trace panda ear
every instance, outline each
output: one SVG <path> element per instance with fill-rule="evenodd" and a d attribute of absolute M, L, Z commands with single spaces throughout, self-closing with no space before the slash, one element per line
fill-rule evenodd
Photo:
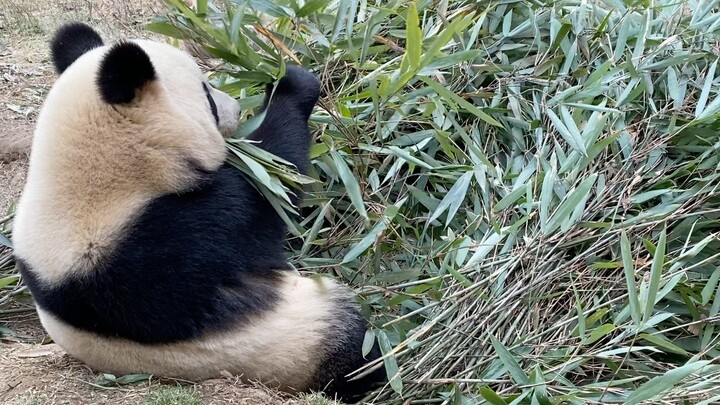
<path fill-rule="evenodd" d="M 51 52 L 53 63 L 58 73 L 62 73 L 76 60 L 85 53 L 95 48 L 103 45 L 103 41 L 98 33 L 90 27 L 83 23 L 75 22 L 64 25 L 57 30 L 51 42 Z"/>
<path fill-rule="evenodd" d="M 129 103 L 135 99 L 137 90 L 156 78 L 155 71 L 148 55 L 138 44 L 131 42 L 122 42 L 113 46 L 104 57 L 100 64 L 100 68 L 98 73 L 97 82 L 103 100 L 110 104 L 116 104 Z"/>

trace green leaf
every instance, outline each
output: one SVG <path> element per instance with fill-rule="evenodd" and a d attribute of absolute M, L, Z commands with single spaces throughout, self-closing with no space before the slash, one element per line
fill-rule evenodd
<path fill-rule="evenodd" d="M 372 245 L 383 230 L 385 230 L 387 226 L 384 221 L 379 221 L 372 229 L 368 234 L 363 237 L 360 241 L 351 247 L 348 251 L 340 264 L 345 264 L 355 259 Z"/>
<path fill-rule="evenodd" d="M 146 24 L 144 28 L 148 31 L 174 38 L 184 40 L 189 36 L 182 30 L 168 23 L 162 22 L 154 22 L 152 23 Z"/>
<path fill-rule="evenodd" d="M 498 212 L 503 210 L 509 207 L 514 203 L 520 198 L 525 195 L 525 187 L 517 186 L 513 191 L 509 193 L 494 205 L 493 211 Z"/>
<path fill-rule="evenodd" d="M 672 353 L 684 355 L 689 357 L 690 355 L 687 351 L 681 348 L 668 340 L 668 339 L 661 335 L 653 335 L 645 333 L 641 333 L 638 337 L 651 343 L 656 347 L 667 352 Z"/>
<path fill-rule="evenodd" d="M 640 325 L 641 321 L 641 316 L 640 305 L 637 294 L 637 288 L 635 282 L 635 276 L 631 246 L 629 240 L 625 231 L 622 231 L 620 243 L 622 260 L 624 269 L 624 273 L 628 292 L 628 297 L 631 315 L 635 325 Z"/>
<path fill-rule="evenodd" d="M 265 117 L 265 111 L 257 115 L 250 118 L 238 126 L 238 129 L 235 135 L 240 138 L 246 138 L 256 130 L 262 123 Z"/>
<path fill-rule="evenodd" d="M 526 385 L 529 384 L 529 378 L 525 373 L 515 358 L 500 341 L 498 341 L 491 333 L 490 335 L 491 342 L 500 359 L 509 372 L 512 379 L 516 384 Z"/>
<path fill-rule="evenodd" d="M 710 93 L 712 85 L 715 79 L 715 71 L 718 63 L 718 59 L 715 59 L 711 65 L 706 75 L 706 79 L 702 89 L 702 91 L 698 100 L 695 107 L 695 117 L 700 118 L 704 112 Z"/>
<path fill-rule="evenodd" d="M 489 115 L 482 111 L 477 107 L 453 93 L 438 83 L 428 78 L 420 77 L 420 79 L 439 94 L 443 98 L 452 101 L 465 109 L 483 121 L 493 126 L 502 127 L 500 123 Z"/>
<path fill-rule="evenodd" d="M 335 18 L 330 41 L 334 43 L 338 38 L 342 30 L 345 26 L 345 23 L 351 7 L 354 7 L 352 0 L 340 0 L 339 4 L 335 12 Z"/>
<path fill-rule="evenodd" d="M 472 282 L 451 265 L 449 265 L 446 269 L 451 275 L 463 285 L 466 287 L 468 287 L 472 286 Z"/>
<path fill-rule="evenodd" d="M 453 219 L 461 204 L 464 202 L 470 182 L 473 176 L 473 171 L 468 171 L 463 174 L 453 185 L 442 200 L 438 206 L 430 216 L 425 226 L 428 227 L 432 221 L 436 219 L 446 210 L 448 210 L 447 219 L 445 225 L 447 227 Z"/>
<path fill-rule="evenodd" d="M 462 51 L 456 53 L 442 58 L 436 58 L 441 49 L 452 39 L 452 36 L 460 32 L 472 22 L 473 13 L 463 18 L 456 18 L 436 36 L 423 56 L 419 66 L 430 68 L 439 68 L 447 66 L 451 66 L 479 55 L 480 51 L 475 49 Z M 451 60 L 455 63 L 448 64 Z"/>
<path fill-rule="evenodd" d="M 489 232 L 485 237 L 478 245 L 477 249 L 468 261 L 465 267 L 471 267 L 481 262 L 492 250 L 496 248 L 499 243 L 504 239 L 504 236 L 499 234 L 495 232 Z"/>
<path fill-rule="evenodd" d="M 546 228 L 549 216 L 549 212 L 550 206 L 554 199 L 554 193 L 553 189 L 557 175 L 554 167 L 549 171 L 544 174 L 539 202 L 540 202 L 540 223 L 542 228 Z"/>
<path fill-rule="evenodd" d="M 429 170 L 433 170 L 434 168 L 433 166 L 422 161 L 413 156 L 406 150 L 400 148 L 396 146 L 388 146 L 388 149 L 394 153 L 394 154 L 410 163 L 414 164 Z"/>
<path fill-rule="evenodd" d="M 0 233 L 0 245 L 3 245 L 12 249 L 13 245 L 10 239 L 5 235 L 1 232 Z"/>
<path fill-rule="evenodd" d="M 127 374 L 129 375 L 124 375 L 120 377 L 115 380 L 116 383 L 122 385 L 133 384 L 135 383 L 149 381 L 152 375 L 148 374 Z"/>
<path fill-rule="evenodd" d="M 715 288 L 718 284 L 718 280 L 720 280 L 720 266 L 714 270 L 707 282 L 707 283 L 703 288 L 701 293 L 702 301 L 702 305 L 708 305 L 713 295 Z"/>
<path fill-rule="evenodd" d="M 277 18 L 294 17 L 295 15 L 294 11 L 290 8 L 279 5 L 275 1 L 261 0 L 256 0 L 251 2 L 252 8 L 256 10 L 261 12 L 266 13 L 271 16 Z"/>
<path fill-rule="evenodd" d="M 552 110 L 548 109 L 547 114 L 554 127 L 563 138 L 572 148 L 583 156 L 587 156 L 587 152 L 584 141 L 571 118 L 568 122 L 572 122 L 572 127 L 568 128 L 566 125 Z M 561 111 L 567 111 L 561 108 Z"/>
<path fill-rule="evenodd" d="M 420 66 L 420 60 L 422 52 L 422 32 L 417 12 L 416 4 L 414 1 L 409 4 L 407 12 L 406 37 L 406 56 L 410 66 L 413 71 L 417 71 Z"/>
<path fill-rule="evenodd" d="M 235 8 L 234 13 L 233 19 L 230 28 L 230 39 L 233 44 L 235 44 L 235 49 L 239 51 L 247 46 L 246 39 L 241 36 L 241 32 L 242 28 L 241 25 L 245 16 L 245 11 L 248 4 L 250 0 L 246 0 L 240 4 Z"/>
<path fill-rule="evenodd" d="M 364 358 L 369 354 L 373 347 L 376 340 L 375 330 L 371 329 L 367 329 L 364 337 L 362 347 L 362 354 Z"/>
<path fill-rule="evenodd" d="M 464 51 L 453 53 L 447 56 L 438 58 L 427 64 L 420 62 L 423 67 L 418 74 L 421 75 L 428 75 L 438 70 L 458 65 L 464 62 L 473 60 L 481 54 L 481 51 L 477 50 L 467 50 L 469 51 Z M 423 57 L 423 61 L 427 55 L 427 52 Z"/>
<path fill-rule="evenodd" d="M 630 394 L 624 404 L 631 405 L 639 404 L 644 401 L 653 399 L 672 389 L 673 387 L 692 374 L 697 372 L 708 365 L 710 361 L 694 361 L 692 360 L 685 365 L 668 371 L 662 375 L 654 378 L 640 386 L 635 391 Z"/>
<path fill-rule="evenodd" d="M 480 395 L 487 401 L 492 405 L 507 405 L 507 402 L 494 392 L 491 388 L 487 386 L 482 386 L 479 390 Z"/>
<path fill-rule="evenodd" d="M 570 221 L 570 216 L 576 208 L 588 198 L 591 189 L 597 178 L 597 174 L 592 174 L 581 182 L 579 186 L 567 194 L 566 198 L 562 201 L 548 221 L 546 229 L 542 232 L 549 235 L 566 222 Z"/>
<path fill-rule="evenodd" d="M 384 363 L 388 380 L 392 389 L 399 394 L 401 394 L 403 389 L 403 383 L 401 379 L 397 362 L 393 355 L 386 356 L 392 349 L 388 338 L 384 331 L 378 330 L 376 334 L 378 338 L 379 347 L 384 357 Z"/>
<path fill-rule="evenodd" d="M 96 377 L 95 384 L 101 386 L 106 386 L 125 385 L 132 384 L 140 382 L 149 381 L 152 375 L 146 374 L 131 374 L 118 377 L 112 374 L 106 373 L 102 373 Z"/>
<path fill-rule="evenodd" d="M 305 2 L 305 3 L 297 13 L 297 17 L 305 17 L 316 12 L 320 11 L 326 7 L 327 7 L 329 2 L 326 0 L 309 0 Z"/>
<path fill-rule="evenodd" d="M 345 186 L 346 190 L 353 205 L 357 211 L 363 218 L 367 220 L 369 219 L 366 211 L 365 206 L 359 185 L 354 175 L 350 170 L 343 158 L 335 151 L 330 151 L 332 158 L 338 171 L 337 174 L 340 178 Z"/>
<path fill-rule="evenodd" d="M 647 289 L 647 293 L 644 304 L 644 311 L 642 320 L 645 324 L 652 315 L 655 304 L 655 299 L 659 290 L 659 287 L 663 269 L 665 262 L 666 234 L 666 230 L 664 227 L 660 234 L 659 240 L 654 255 L 651 267 L 650 276 L 650 281 Z"/>
<path fill-rule="evenodd" d="M 11 275 L 6 277 L 0 278 L 0 289 L 7 287 L 9 285 L 16 283 L 20 280 L 20 276 L 18 275 Z"/>
<path fill-rule="evenodd" d="M 268 188 L 272 190 L 275 189 L 275 185 L 272 181 L 270 176 L 263 166 L 253 159 L 241 153 L 236 153 L 236 156 L 242 160 L 252 172 L 255 176 L 255 178 Z"/>
<path fill-rule="evenodd" d="M 578 320 L 577 323 L 578 336 L 583 343 L 586 343 L 587 338 L 586 335 L 586 321 L 581 301 L 575 285 L 573 283 L 573 291 L 575 298 L 575 303 L 577 315 Z"/>
<path fill-rule="evenodd" d="M 594 343 L 616 329 L 616 326 L 612 324 L 603 324 L 592 331 L 588 337 L 585 343 L 589 345 Z"/>
<path fill-rule="evenodd" d="M 198 0 L 196 1 L 197 15 L 201 16 L 205 16 L 207 13 L 207 0 Z"/>
<path fill-rule="evenodd" d="M 303 246 L 300 251 L 300 256 L 305 256 L 313 243 L 317 237 L 321 229 L 324 224 L 329 211 L 331 209 L 333 200 L 326 202 L 315 219 L 312 226 L 305 235 L 304 242 Z"/>

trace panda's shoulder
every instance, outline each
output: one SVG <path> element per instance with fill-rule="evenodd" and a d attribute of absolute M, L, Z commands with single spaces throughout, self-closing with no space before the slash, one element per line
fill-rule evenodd
<path fill-rule="evenodd" d="M 203 251 L 210 249 L 224 256 L 231 263 L 254 257 L 282 258 L 283 254 L 281 247 L 285 229 L 285 225 L 272 206 L 254 187 L 238 169 L 226 165 L 208 175 L 207 179 L 191 189 L 181 193 L 170 193 L 158 198 L 151 202 L 131 227 L 123 250 L 131 250 L 134 245 L 163 241 L 178 251 L 201 247 Z M 207 258 L 195 258 L 203 261 Z"/>
<path fill-rule="evenodd" d="M 261 313 L 272 308 L 277 300 L 276 271 L 287 268 L 283 248 L 284 225 L 272 208 L 236 168 L 222 167 L 192 190 L 164 195 L 150 202 L 140 215 L 130 222 L 105 259 L 90 268 L 78 271 L 81 277 L 70 277 L 53 285 L 43 285 L 29 264 L 24 264 L 23 273 L 35 292 L 36 299 L 42 307 L 75 327 L 108 336 L 119 336 L 146 343 L 160 343 L 191 339 L 211 330 L 221 330 L 253 314 Z"/>
<path fill-rule="evenodd" d="M 194 185 L 183 191 L 174 193 L 168 193 L 151 200 L 137 221 L 144 226 L 157 221 L 159 226 L 164 226 L 166 222 L 182 225 L 186 225 L 195 221 L 220 223 L 252 220 L 254 215 L 267 211 L 267 202 L 238 169 L 225 165 L 214 172 L 204 173 L 199 181 Z"/>

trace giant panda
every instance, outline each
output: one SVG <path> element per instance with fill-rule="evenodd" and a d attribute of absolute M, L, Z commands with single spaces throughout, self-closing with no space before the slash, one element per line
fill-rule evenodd
<path fill-rule="evenodd" d="M 235 100 L 210 86 L 192 57 L 168 44 L 136 39 L 106 46 L 97 32 L 81 22 L 62 26 L 51 41 L 52 60 L 59 75 L 48 94 L 38 118 L 31 151 L 28 179 L 18 204 L 13 230 L 16 263 L 34 298 L 41 323 L 55 342 L 71 355 L 96 370 L 118 374 L 139 373 L 194 380 L 217 377 L 227 372 L 289 391 L 319 391 L 348 400 L 357 399 L 385 377 L 379 369 L 358 380 L 346 375 L 380 356 L 377 346 L 364 358 L 362 344 L 367 325 L 350 290 L 326 277 L 304 277 L 290 270 L 284 255 L 285 226 L 275 210 L 238 170 L 227 165 L 224 136 L 235 132 L 240 108 Z M 311 138 L 307 123 L 319 95 L 319 81 L 301 67 L 288 67 L 285 76 L 276 84 L 266 105 L 264 120 L 249 137 L 266 150 L 294 164 L 302 173 L 308 169 Z"/>

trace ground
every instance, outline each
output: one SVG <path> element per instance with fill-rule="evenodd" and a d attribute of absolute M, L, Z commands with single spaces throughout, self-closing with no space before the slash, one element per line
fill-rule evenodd
<path fill-rule="evenodd" d="M 5 337 L 0 346 L 0 403 L 11 405 L 72 404 L 140 404 L 155 405 L 172 404 L 179 405 L 244 404 L 272 405 L 287 404 L 306 405 L 331 403 L 315 396 L 296 399 L 260 386 L 247 386 L 231 375 L 221 379 L 208 380 L 197 384 L 181 381 L 141 378 L 132 385 L 113 384 L 78 361 L 65 354 L 57 345 L 50 343 L 34 313 L 26 312 L 4 320 L 2 326 L 11 329 L 16 336 Z"/>
<path fill-rule="evenodd" d="M 79 20 L 88 22 L 101 32 L 106 41 L 122 36 L 148 36 L 142 30 L 143 24 L 163 10 L 163 5 L 151 0 L 114 2 L 110 0 L 72 1 L 43 0 L 30 2 L 19 0 L 0 0 L 0 80 L 3 89 L 0 98 L 0 218 L 11 212 L 25 181 L 34 123 L 43 100 L 56 75 L 49 60 L 48 40 L 54 29 L 65 21 Z M 314 396 L 299 399 L 287 397 L 259 386 L 251 387 L 241 384 L 233 377 L 203 382 L 199 384 L 154 379 L 129 385 L 97 384 L 98 375 L 67 355 L 46 336 L 31 307 L 13 309 L 19 313 L 11 317 L 2 316 L 0 323 L 0 404 L 140 404 L 295 404 L 330 403 Z"/>

